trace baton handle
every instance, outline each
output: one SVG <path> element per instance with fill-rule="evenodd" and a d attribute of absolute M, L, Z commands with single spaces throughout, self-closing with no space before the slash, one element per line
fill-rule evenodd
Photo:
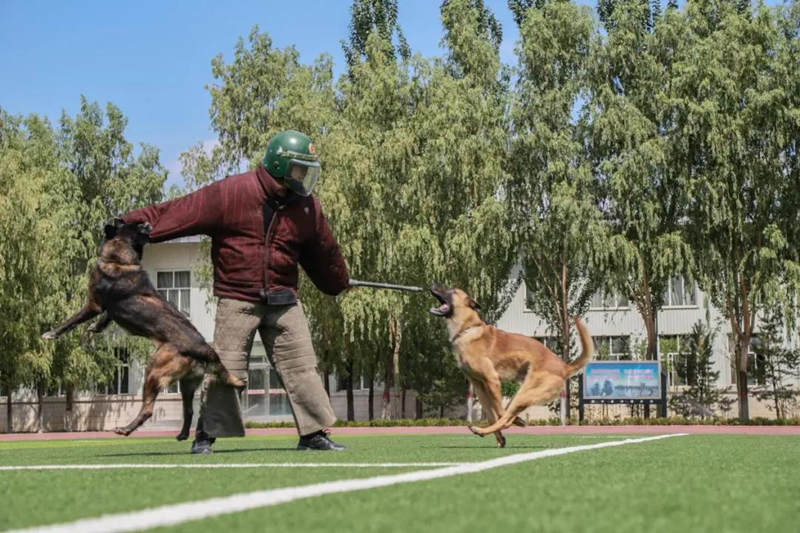
<path fill-rule="evenodd" d="M 352 287 L 368 287 L 372 288 L 396 290 L 408 292 L 421 292 L 425 289 L 415 286 L 409 286 L 393 284 L 350 279 L 348 284 Z"/>

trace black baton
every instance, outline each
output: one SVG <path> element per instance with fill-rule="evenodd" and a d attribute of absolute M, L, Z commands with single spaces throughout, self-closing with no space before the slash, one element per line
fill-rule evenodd
<path fill-rule="evenodd" d="M 424 289 L 420 287 L 374 282 L 349 279 L 349 285 L 353 287 L 368 287 L 382 289 L 398 290 L 408 292 L 422 292 Z"/>

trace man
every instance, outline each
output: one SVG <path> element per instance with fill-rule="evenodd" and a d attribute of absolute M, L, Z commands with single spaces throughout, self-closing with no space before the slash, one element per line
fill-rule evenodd
<path fill-rule="evenodd" d="M 307 322 L 297 298 L 298 262 L 318 288 L 327 294 L 336 295 L 349 288 L 348 270 L 338 245 L 322 213 L 319 201 L 311 194 L 321 172 L 318 157 L 310 138 L 296 131 L 288 130 L 277 134 L 269 141 L 262 163 L 253 171 L 228 177 L 180 198 L 133 211 L 123 216 L 125 222 L 149 222 L 152 227 L 150 242 L 157 242 L 195 234 L 205 234 L 211 237 L 214 274 L 214 294 L 219 297 L 215 322 L 214 345 L 229 372 L 246 382 L 249 356 L 255 333 L 259 332 L 271 362 L 285 386 L 300 437 L 298 450 L 341 450 L 345 448 L 330 440 L 326 430 L 336 419 L 319 375 Z M 210 453 L 216 437 L 245 436 L 237 392 L 229 386 L 212 383 L 205 386 L 192 453 Z"/>

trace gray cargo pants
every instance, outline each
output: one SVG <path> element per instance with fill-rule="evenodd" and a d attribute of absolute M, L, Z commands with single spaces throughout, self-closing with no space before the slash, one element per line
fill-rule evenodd
<path fill-rule="evenodd" d="M 275 306 L 220 297 L 217 308 L 213 344 L 228 372 L 243 380 L 247 380 L 248 360 L 252 348 L 255 332 L 259 332 L 271 364 L 277 371 L 285 387 L 299 434 L 306 435 L 332 425 L 336 419 L 329 399 L 317 370 L 317 363 L 306 318 L 299 302 L 291 305 Z M 199 425 L 210 437 L 230 437 L 245 436 L 244 426 L 237 392 L 230 386 L 212 382 L 203 386 Z"/>

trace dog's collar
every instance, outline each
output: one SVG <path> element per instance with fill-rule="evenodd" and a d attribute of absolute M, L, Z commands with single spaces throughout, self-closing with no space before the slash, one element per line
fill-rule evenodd
<path fill-rule="evenodd" d="M 450 342 L 453 343 L 458 339 L 467 333 L 471 331 L 480 327 L 482 327 L 478 325 L 474 326 L 471 326 L 467 328 L 460 331 L 450 339 Z"/>

